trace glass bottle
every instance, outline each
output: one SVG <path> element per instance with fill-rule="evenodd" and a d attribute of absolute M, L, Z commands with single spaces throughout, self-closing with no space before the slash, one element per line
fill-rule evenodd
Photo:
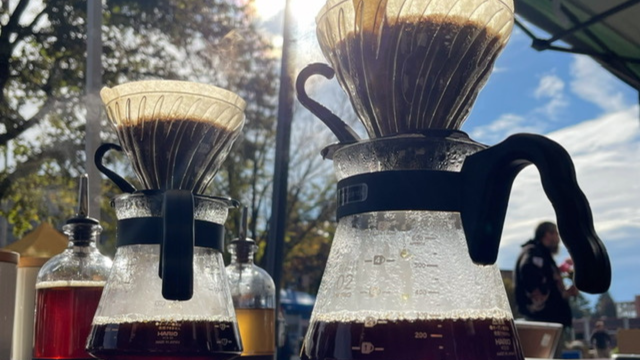
<path fill-rule="evenodd" d="M 94 315 L 106 280 L 113 262 L 96 248 L 96 240 L 102 229 L 97 220 L 88 216 L 87 174 L 80 177 L 79 204 L 78 211 L 75 217 L 68 220 L 62 229 L 69 238 L 69 244 L 66 250 L 47 261 L 39 271 L 36 282 L 36 305 L 34 350 L 33 359 L 93 359 L 85 350 L 86 342 Z"/>
<path fill-rule="evenodd" d="M 275 352 L 275 285 L 269 274 L 263 269 L 254 264 L 254 254 L 257 249 L 254 240 L 246 237 L 247 209 L 243 208 L 242 223 L 239 238 L 233 240 L 228 247 L 231 257 L 231 262 L 226 268 L 235 310 L 243 346 L 242 358 L 256 360 L 272 360 Z"/>

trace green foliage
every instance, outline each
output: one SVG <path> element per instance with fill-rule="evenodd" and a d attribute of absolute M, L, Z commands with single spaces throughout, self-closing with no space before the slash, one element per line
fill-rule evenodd
<path fill-rule="evenodd" d="M 0 132 L 0 147 L 3 151 L 4 161 L 0 163 L 0 199 L 3 214 L 10 221 L 15 235 L 20 236 L 37 222 L 52 219 L 59 223 L 70 214 L 75 206 L 75 196 L 50 198 L 45 193 L 76 193 L 74 178 L 84 171 L 84 88 L 85 78 L 87 2 L 78 0 L 21 0 L 13 6 L 0 7 L 0 119 L 5 130 Z M 233 151 L 248 157 L 272 142 L 275 118 L 275 60 L 269 57 L 270 47 L 255 29 L 241 2 L 213 0 L 198 1 L 178 0 L 145 1 L 111 0 L 103 5 L 102 47 L 103 81 L 109 87 L 125 82 L 150 78 L 179 79 L 210 83 L 239 93 L 249 104 L 247 111 L 247 134 Z M 113 131 L 103 118 L 103 140 L 116 141 Z M 234 185 L 244 194 L 252 172 L 240 170 L 244 184 Z M 101 211 L 106 220 L 115 223 L 107 199 Z M 108 161 L 121 171 L 128 165 L 110 155 Z M 104 198 L 118 193 L 104 180 Z M 110 225 L 105 225 L 104 239 L 112 244 Z M 251 161 L 238 156 L 228 162 L 239 162 L 236 168 L 240 169 L 246 164 L 238 161 Z M 255 167 L 263 167 L 264 163 L 256 163 Z"/>
<path fill-rule="evenodd" d="M 588 318 L 591 317 L 592 313 L 589 300 L 581 293 L 578 293 L 577 297 L 573 297 L 569 300 L 573 318 L 576 319 Z"/>
<path fill-rule="evenodd" d="M 614 301 L 609 292 L 605 292 L 599 296 L 596 302 L 594 312 L 594 317 L 599 318 L 617 318 L 617 310 L 616 305 Z"/>
<path fill-rule="evenodd" d="M 247 4 L 251 0 L 160 0 L 156 1 L 110 0 L 103 3 L 102 48 L 103 82 L 107 87 L 143 79 L 178 79 L 212 84 L 238 93 L 247 103 L 245 127 L 206 195 L 230 196 L 249 208 L 249 235 L 257 241 L 260 248 L 257 258 L 263 260 L 271 208 L 277 99 L 278 62 L 269 43 L 256 29 Z M 73 214 L 76 204 L 76 177 L 84 171 L 85 89 L 87 0 L 22 0 L 0 9 L 0 121 L 0 145 L 4 160 L 0 159 L 0 211 L 9 221 L 17 237 L 39 222 L 50 219 L 59 229 L 63 221 Z M 285 282 L 314 293 L 319 282 L 335 225 L 335 184 L 325 180 L 333 174 L 326 163 L 320 165 L 319 149 L 333 139 L 310 146 L 309 139 L 318 140 L 317 131 L 299 136 L 291 151 L 284 268 Z M 103 178 L 101 215 L 102 225 L 101 248 L 112 255 L 115 248 L 115 217 L 108 200 L 121 192 L 110 182 Z M 133 182 L 135 178 L 127 159 L 118 154 L 109 153 L 104 162 Z M 228 238 L 236 237 L 240 211 L 231 211 L 227 224 Z M 101 139 L 117 143 L 114 132 L 103 114 Z M 303 284 L 298 281 L 300 274 L 308 274 Z"/>

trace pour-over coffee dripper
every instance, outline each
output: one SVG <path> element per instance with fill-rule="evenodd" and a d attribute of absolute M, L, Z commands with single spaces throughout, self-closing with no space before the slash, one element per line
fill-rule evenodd
<path fill-rule="evenodd" d="M 466 118 L 480 90 L 487 80 L 496 58 L 508 41 L 513 24 L 513 4 L 509 1 L 430 1 L 396 0 L 329 0 L 317 17 L 317 36 L 321 49 L 335 71 L 339 82 L 348 95 L 355 111 L 371 138 L 430 129 L 458 129 Z"/>
<path fill-rule="evenodd" d="M 121 145 L 131 162 L 134 170 L 144 189 L 180 189 L 189 190 L 196 194 L 202 194 L 210 183 L 243 127 L 245 102 L 234 93 L 214 86 L 189 82 L 157 80 L 127 83 L 113 88 L 103 88 L 101 94 L 109 119 L 116 130 Z M 120 184 L 122 180 L 112 179 Z"/>
<path fill-rule="evenodd" d="M 323 149 L 323 156 L 332 159 L 338 180 L 337 199 L 338 224 L 301 354 L 303 360 L 465 359 L 470 358 L 519 360 L 523 358 L 500 273 L 495 264 L 511 186 L 519 171 L 529 164 L 537 165 L 545 192 L 556 210 L 559 232 L 576 265 L 575 283 L 583 292 L 605 292 L 610 282 L 610 266 L 606 250 L 594 231 L 589 204 L 577 184 L 572 160 L 561 146 L 539 135 L 518 134 L 489 149 L 459 130 L 513 27 L 513 3 L 509 0 L 329 0 L 316 19 L 319 44 L 332 67 L 315 63 L 302 70 L 296 83 L 299 100 L 332 130 L 340 142 Z M 307 79 L 316 74 L 331 78 L 335 74 L 371 138 L 365 140 L 322 105 L 309 98 L 303 87 Z"/>
<path fill-rule="evenodd" d="M 139 190 L 102 164 L 102 158 L 108 150 L 121 148 L 113 144 L 105 144 L 96 151 L 96 166 L 125 192 L 111 201 L 118 219 L 117 248 L 112 269 L 93 320 L 86 350 L 95 357 L 108 360 L 156 359 L 165 360 L 184 358 L 195 360 L 233 358 L 242 352 L 237 323 L 223 261 L 224 227 L 229 208 L 239 206 L 235 200 L 202 195 L 225 158 L 243 126 L 245 102 L 235 94 L 213 86 L 179 81 L 142 81 L 103 89 L 101 93 L 109 117 L 117 132 L 121 147 L 128 156 L 143 188 Z"/>

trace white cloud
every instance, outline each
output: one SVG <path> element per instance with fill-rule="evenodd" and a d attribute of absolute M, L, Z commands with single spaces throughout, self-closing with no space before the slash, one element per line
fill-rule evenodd
<path fill-rule="evenodd" d="M 565 84 L 561 78 L 553 74 L 547 74 L 541 78 L 537 87 L 534 92 L 534 96 L 536 99 L 549 100 L 546 104 L 533 110 L 536 113 L 541 113 L 551 120 L 555 120 L 558 116 L 561 110 L 569 105 L 564 92 Z"/>
<path fill-rule="evenodd" d="M 470 137 L 475 140 L 483 143 L 494 144 L 504 139 L 511 134 L 526 132 L 537 133 L 541 132 L 544 128 L 539 124 L 533 123 L 523 116 L 515 114 L 504 114 L 494 121 L 486 125 L 475 127 L 469 133 Z"/>
<path fill-rule="evenodd" d="M 630 106 L 624 102 L 624 96 L 617 83 L 619 82 L 613 75 L 606 71 L 602 71 L 602 67 L 589 57 L 585 56 L 576 55 L 571 66 L 571 74 L 574 78 L 571 82 L 571 91 L 579 97 L 596 105 L 606 112 L 618 111 Z"/>
<path fill-rule="evenodd" d="M 540 80 L 538 87 L 534 92 L 534 96 L 539 99 L 540 98 L 548 97 L 553 98 L 553 97 L 562 96 L 565 84 L 564 85 L 564 81 L 555 75 L 549 74 L 543 76 Z"/>

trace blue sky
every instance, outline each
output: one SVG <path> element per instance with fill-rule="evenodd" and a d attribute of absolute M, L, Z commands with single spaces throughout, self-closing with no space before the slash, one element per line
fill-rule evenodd
<path fill-rule="evenodd" d="M 581 188 L 591 203 L 596 230 L 608 249 L 613 269 L 613 279 L 610 292 L 615 301 L 632 301 L 635 295 L 640 295 L 640 281 L 637 276 L 640 271 L 640 112 L 637 92 L 610 74 L 588 57 L 550 51 L 538 52 L 530 48 L 530 39 L 515 27 L 511 40 L 497 62 L 490 80 L 480 94 L 470 116 L 462 127 L 474 140 L 488 144 L 496 144 L 511 134 L 521 132 L 542 134 L 560 143 L 572 156 Z M 501 269 L 512 269 L 522 243 L 531 237 L 536 224 L 545 220 L 555 221 L 555 215 L 541 187 L 538 173 L 532 166 L 521 172 L 514 184 L 504 228 L 498 264 Z M 298 49 L 296 65 L 298 69 L 311 62 L 326 62 L 317 48 L 313 18 L 324 1 L 305 1 L 303 6 L 298 0 L 292 0 L 298 24 L 295 36 Z M 268 21 L 264 31 L 272 31 L 277 42 L 279 21 L 273 19 L 284 1 L 256 0 L 256 5 Z M 560 263 L 568 256 L 564 248 L 557 259 Z M 346 117 L 349 112 L 348 105 L 346 110 L 336 112 Z M 335 86 L 331 99 L 336 100 Z"/>

